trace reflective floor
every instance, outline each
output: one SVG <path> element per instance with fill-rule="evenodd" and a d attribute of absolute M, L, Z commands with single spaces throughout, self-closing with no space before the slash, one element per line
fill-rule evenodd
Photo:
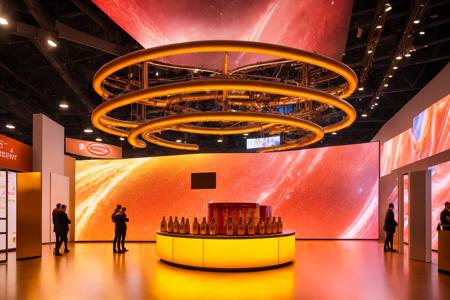
<path fill-rule="evenodd" d="M 10 257 L 9 265 L 0 265 L 0 299 L 181 299 L 344 299 L 348 300 L 369 299 L 450 299 L 450 275 L 438 274 L 435 260 L 432 264 L 409 261 L 406 255 L 396 254 L 384 254 L 380 243 L 372 241 L 297 241 L 296 263 L 281 269 L 265 271 L 238 273 L 227 273 L 205 272 L 180 269 L 162 264 L 155 255 L 155 243 L 128 243 L 129 252 L 125 254 L 113 254 L 110 243 L 79 243 L 71 246 L 72 252 L 62 257 L 53 257 L 50 244 L 43 246 L 43 258 L 16 262 L 14 252 Z"/>

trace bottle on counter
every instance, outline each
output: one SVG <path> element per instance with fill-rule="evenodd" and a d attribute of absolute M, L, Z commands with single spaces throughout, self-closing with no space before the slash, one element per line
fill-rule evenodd
<path fill-rule="evenodd" d="M 277 226 L 277 231 L 278 233 L 282 233 L 283 231 L 283 224 L 281 218 L 282 217 L 278 217 Z"/>
<path fill-rule="evenodd" d="M 264 235 L 265 233 L 265 222 L 264 224 L 263 218 L 260 218 L 257 226 L 258 230 L 258 234 L 260 235 Z"/>
<path fill-rule="evenodd" d="M 186 218 L 185 227 L 185 234 L 190 234 L 190 227 L 189 218 Z"/>
<path fill-rule="evenodd" d="M 271 229 L 271 225 L 270 218 L 268 218 L 266 219 L 265 228 L 265 234 L 270 234 L 272 233 Z"/>
<path fill-rule="evenodd" d="M 245 235 L 245 227 L 242 217 L 240 217 L 237 225 L 237 235 L 241 235 L 239 236 Z"/>
<path fill-rule="evenodd" d="M 255 233 L 255 225 L 252 218 L 250 218 L 248 223 L 247 226 L 247 234 L 250 235 L 254 235 Z"/>
<path fill-rule="evenodd" d="M 185 220 L 183 216 L 179 225 L 179 232 L 180 234 L 184 234 L 185 232 Z"/>
<path fill-rule="evenodd" d="M 177 217 L 175 217 L 175 219 L 173 227 L 173 233 L 179 233 L 179 222 Z"/>
<path fill-rule="evenodd" d="M 192 228 L 192 233 L 193 235 L 197 235 L 199 234 L 200 224 L 198 222 L 197 217 L 195 217 L 194 220 Z"/>
<path fill-rule="evenodd" d="M 200 226 L 200 233 L 201 235 L 205 235 L 208 234 L 208 225 L 206 221 L 206 219 L 207 218 L 203 217 L 202 222 Z"/>
<path fill-rule="evenodd" d="M 212 219 L 209 226 L 209 235 L 213 235 L 212 236 L 216 235 L 216 229 L 217 231 L 216 224 L 215 218 L 212 218 Z"/>
<path fill-rule="evenodd" d="M 276 234 L 278 232 L 277 229 L 277 224 L 276 219 L 274 216 L 271 223 L 271 232 L 272 234 Z"/>
<path fill-rule="evenodd" d="M 164 215 L 163 218 L 161 222 L 160 228 L 160 232 L 167 232 L 167 220 L 166 222 Z"/>
<path fill-rule="evenodd" d="M 231 236 L 234 234 L 234 225 L 232 221 L 231 217 L 229 217 L 226 223 L 226 235 Z"/>
<path fill-rule="evenodd" d="M 167 232 L 172 233 L 173 231 L 173 223 L 172 216 L 170 216 L 169 219 L 167 226 Z"/>

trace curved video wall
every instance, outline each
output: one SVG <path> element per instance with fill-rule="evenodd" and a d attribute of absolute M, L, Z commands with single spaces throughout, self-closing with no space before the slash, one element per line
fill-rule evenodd
<path fill-rule="evenodd" d="M 320 239 L 378 239 L 378 203 L 379 143 L 366 143 L 351 145 L 310 149 L 277 153 L 199 154 L 115 160 L 94 160 L 76 161 L 76 240 L 112 240 L 114 225 L 111 220 L 112 211 L 118 203 L 127 206 L 129 221 L 127 236 L 128 240 L 154 240 L 162 216 L 184 216 L 189 218 L 206 216 L 208 202 L 253 202 L 272 206 L 274 216 L 281 216 L 286 229 L 296 230 L 297 238 Z M 191 189 L 191 173 L 216 172 L 216 189 Z"/>

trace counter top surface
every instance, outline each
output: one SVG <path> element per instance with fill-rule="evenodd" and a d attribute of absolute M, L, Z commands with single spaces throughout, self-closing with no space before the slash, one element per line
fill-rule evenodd
<path fill-rule="evenodd" d="M 174 237 L 185 238 L 208 239 L 247 239 L 270 238 L 282 237 L 286 236 L 295 235 L 295 232 L 291 230 L 286 230 L 281 233 L 266 235 L 267 234 L 261 235 L 256 234 L 254 235 L 235 235 L 231 236 L 225 235 L 198 235 L 186 234 L 182 234 L 163 232 L 158 231 L 157 234 L 160 235 Z"/>

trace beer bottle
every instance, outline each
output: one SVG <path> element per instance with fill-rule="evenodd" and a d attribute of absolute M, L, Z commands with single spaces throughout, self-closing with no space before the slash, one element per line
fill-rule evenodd
<path fill-rule="evenodd" d="M 167 228 L 167 232 L 172 233 L 173 231 L 173 223 L 172 216 L 170 216 L 169 219 Z"/>
<path fill-rule="evenodd" d="M 164 215 L 163 218 L 161 222 L 160 228 L 160 232 L 167 232 L 167 220 L 166 222 Z"/>
<path fill-rule="evenodd" d="M 189 218 L 187 218 L 185 224 L 185 234 L 190 234 L 190 227 Z"/>
<path fill-rule="evenodd" d="M 179 232 L 180 234 L 184 234 L 185 232 L 185 220 L 183 216 L 179 225 Z"/>
<path fill-rule="evenodd" d="M 241 235 L 239 236 L 245 235 L 245 225 L 244 225 L 242 217 L 240 217 L 237 225 L 237 235 Z"/>
<path fill-rule="evenodd" d="M 232 221 L 231 217 L 229 217 L 226 224 L 226 235 L 231 236 L 234 234 L 234 225 Z"/>
<path fill-rule="evenodd" d="M 200 234 L 202 235 L 206 235 L 208 232 L 208 225 L 206 221 L 205 217 L 203 217 L 202 222 L 200 228 Z"/>
<path fill-rule="evenodd" d="M 173 233 L 179 233 L 179 222 L 177 217 L 175 217 L 175 219 L 173 227 Z"/>
<path fill-rule="evenodd" d="M 264 235 L 265 233 L 265 224 L 263 220 L 263 218 L 260 218 L 258 225 L 258 234 L 260 235 Z"/>
<path fill-rule="evenodd" d="M 277 231 L 278 233 L 282 233 L 283 231 L 283 224 L 281 218 L 282 217 L 278 217 L 277 227 Z"/>
<path fill-rule="evenodd" d="M 250 218 L 248 223 L 247 226 L 247 235 L 254 235 L 255 233 L 255 226 L 252 218 Z"/>
<path fill-rule="evenodd" d="M 265 228 L 265 234 L 270 234 L 272 233 L 271 229 L 271 225 L 270 218 L 268 218 L 266 219 Z"/>
<path fill-rule="evenodd" d="M 215 218 L 212 218 L 212 219 L 209 226 L 209 235 L 213 235 L 212 236 L 216 235 L 216 223 Z"/>
<path fill-rule="evenodd" d="M 278 232 L 277 229 L 277 224 L 276 219 L 277 218 L 273 217 L 271 225 L 271 232 L 272 234 L 276 234 Z"/>
<path fill-rule="evenodd" d="M 192 234 L 194 235 L 198 235 L 199 233 L 199 227 L 200 227 L 196 216 L 194 219 L 192 230 Z"/>

